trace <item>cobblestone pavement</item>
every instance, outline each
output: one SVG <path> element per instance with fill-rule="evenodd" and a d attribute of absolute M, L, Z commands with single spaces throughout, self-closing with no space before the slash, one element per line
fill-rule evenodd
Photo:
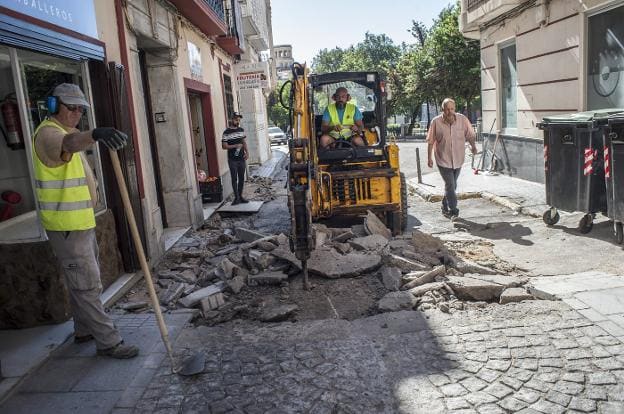
<path fill-rule="evenodd" d="M 161 366 L 135 407 L 135 412 L 208 413 L 426 413 L 446 412 L 467 413 L 570 413 L 581 412 L 624 413 L 624 345 L 562 302 L 534 301 L 519 304 L 491 305 L 483 309 L 446 314 L 436 311 L 425 314 L 411 311 L 382 314 L 354 321 L 332 320 L 262 325 L 239 321 L 211 328 L 184 329 L 175 346 L 203 350 L 208 358 L 204 374 L 188 379 L 171 374 L 169 366 Z"/>

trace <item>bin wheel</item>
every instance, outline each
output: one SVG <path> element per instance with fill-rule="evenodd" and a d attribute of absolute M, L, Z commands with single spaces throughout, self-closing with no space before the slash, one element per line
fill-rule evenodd
<path fill-rule="evenodd" d="M 543 222 L 549 226 L 555 225 L 559 220 L 560 216 L 557 210 L 554 216 L 551 215 L 551 211 L 550 209 L 546 211 L 545 211 L 543 215 Z"/>
<path fill-rule="evenodd" d="M 615 232 L 616 240 L 618 244 L 622 244 L 624 241 L 624 226 L 622 222 L 618 222 L 615 226 Z"/>
<path fill-rule="evenodd" d="M 593 226 L 593 215 L 591 214 L 587 214 L 583 216 L 583 217 L 579 222 L 578 229 L 582 234 L 586 234 L 590 232 L 592 230 Z"/>

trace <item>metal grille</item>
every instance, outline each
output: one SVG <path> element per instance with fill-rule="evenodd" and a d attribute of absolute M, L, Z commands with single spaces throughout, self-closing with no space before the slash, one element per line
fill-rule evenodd
<path fill-rule="evenodd" d="M 225 20 L 225 16 L 224 9 L 223 0 L 204 0 L 204 1 L 224 22 Z"/>
<path fill-rule="evenodd" d="M 332 187 L 333 197 L 342 203 L 346 203 L 348 200 L 352 205 L 359 201 L 373 199 L 370 179 L 364 178 L 362 179 L 336 179 L 332 181 Z"/>
<path fill-rule="evenodd" d="M 472 11 L 488 1 L 489 0 L 468 0 L 467 3 L 467 7 L 468 11 Z"/>

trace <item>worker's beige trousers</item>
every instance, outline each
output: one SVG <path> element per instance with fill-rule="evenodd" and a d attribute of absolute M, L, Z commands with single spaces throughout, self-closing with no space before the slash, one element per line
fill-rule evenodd
<path fill-rule="evenodd" d="M 53 250 L 59 260 L 63 270 L 68 291 L 74 322 L 75 336 L 93 335 L 98 349 L 105 349 L 115 346 L 122 340 L 117 330 L 108 316 L 104 311 L 100 297 L 102 290 L 98 257 L 98 248 L 94 229 L 65 232 L 51 231 L 46 231 Z"/>

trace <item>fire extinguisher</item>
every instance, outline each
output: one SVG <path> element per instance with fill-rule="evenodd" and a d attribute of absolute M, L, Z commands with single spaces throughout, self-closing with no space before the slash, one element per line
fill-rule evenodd
<path fill-rule="evenodd" d="M 24 148 L 24 143 L 19 115 L 19 108 L 15 98 L 15 93 L 10 93 L 5 97 L 0 106 L 1 114 L 2 112 L 2 118 L 6 131 L 2 130 L 7 144 L 11 149 L 15 150 Z"/>

